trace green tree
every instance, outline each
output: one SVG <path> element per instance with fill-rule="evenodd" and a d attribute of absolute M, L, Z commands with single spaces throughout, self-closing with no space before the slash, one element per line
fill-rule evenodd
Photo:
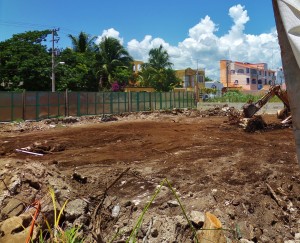
<path fill-rule="evenodd" d="M 51 34 L 51 30 L 45 30 L 43 31 L 30 31 L 19 34 L 15 34 L 12 38 L 2 42 L 0 42 L 0 83 L 5 86 L 5 90 L 18 90 L 22 89 L 31 90 L 50 90 L 51 82 L 51 56 L 47 49 L 46 45 L 41 44 L 46 41 L 47 35 Z"/>
<path fill-rule="evenodd" d="M 169 61 L 169 55 L 166 50 L 165 51 L 162 45 L 160 45 L 159 48 L 152 48 L 149 52 L 149 56 L 148 63 L 145 63 L 144 66 L 150 66 L 155 69 L 157 70 L 162 69 L 172 68 L 173 64 Z"/>
<path fill-rule="evenodd" d="M 110 88 L 111 84 L 116 80 L 121 70 L 128 70 L 132 71 L 132 64 L 133 60 L 127 51 L 121 44 L 117 39 L 110 37 L 104 37 L 99 44 L 98 48 L 97 61 L 99 69 L 98 70 L 101 82 L 100 87 L 101 89 L 106 88 Z"/>
<path fill-rule="evenodd" d="M 160 45 L 159 48 L 154 48 L 149 51 L 149 56 L 148 63 L 144 63 L 142 66 L 142 71 L 140 75 L 140 81 L 143 86 L 149 86 L 154 88 L 158 91 L 165 91 L 165 92 L 170 90 L 174 87 L 180 84 L 180 80 L 176 77 L 175 72 L 172 68 L 173 64 L 170 61 L 169 55 L 166 50 L 163 49 L 162 45 Z"/>
<path fill-rule="evenodd" d="M 74 36 L 70 34 L 67 36 L 71 39 L 73 47 L 73 51 L 81 53 L 90 52 L 91 52 L 95 51 L 96 47 L 96 46 L 94 42 L 96 38 L 95 36 L 93 37 L 91 37 L 87 34 L 81 31 L 78 37 Z"/>
<path fill-rule="evenodd" d="M 205 77 L 205 82 L 208 81 L 214 81 L 212 79 L 206 76 Z"/>
<path fill-rule="evenodd" d="M 98 80 L 96 77 L 96 67 L 95 54 L 92 52 L 87 52 L 83 53 L 79 52 L 75 52 L 69 48 L 63 50 L 58 60 L 65 62 L 65 65 L 62 66 L 58 65 L 56 70 L 57 82 L 56 87 L 57 85 L 57 90 L 64 90 L 68 89 L 74 91 L 98 91 Z"/>

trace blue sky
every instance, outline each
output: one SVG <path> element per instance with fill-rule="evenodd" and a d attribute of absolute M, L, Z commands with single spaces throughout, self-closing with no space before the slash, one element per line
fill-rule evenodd
<path fill-rule="evenodd" d="M 60 28 L 59 34 L 60 38 L 57 47 L 64 48 L 72 45 L 67 34 L 78 35 L 81 30 L 93 36 L 98 36 L 98 42 L 104 36 L 111 36 L 119 39 L 124 46 L 134 58 L 138 60 L 147 61 L 149 50 L 162 44 L 170 55 L 175 69 L 188 68 L 186 67 L 196 68 L 197 64 L 199 68 L 205 68 L 207 75 L 218 80 L 219 72 L 219 59 L 230 59 L 235 61 L 256 62 L 267 62 L 270 68 L 275 69 L 281 65 L 280 54 L 277 39 L 272 4 L 272 0 L 184 0 L 162 0 L 140 1 L 134 0 L 126 1 L 120 0 L 112 1 L 92 0 L 88 1 L 70 0 L 57 1 L 33 0 L 0 0 L 0 41 L 8 39 L 14 34 L 32 30 L 41 30 L 55 28 Z"/>

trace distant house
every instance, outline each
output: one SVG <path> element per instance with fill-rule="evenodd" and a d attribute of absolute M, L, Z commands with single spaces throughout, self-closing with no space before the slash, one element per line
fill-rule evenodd
<path fill-rule="evenodd" d="M 196 70 L 194 69 L 189 68 L 181 70 L 176 70 L 176 77 L 178 77 L 181 81 L 181 86 L 185 89 L 189 91 L 193 91 L 198 85 L 198 89 L 202 89 L 200 88 L 204 87 L 205 75 L 205 69 L 200 69 Z"/>
<path fill-rule="evenodd" d="M 140 71 L 141 71 L 142 68 L 141 67 L 144 62 L 143 61 L 139 61 L 135 60 L 134 62 L 133 60 L 133 70 L 136 74 L 137 73 Z"/>
<path fill-rule="evenodd" d="M 241 62 L 226 60 L 220 60 L 220 80 L 224 87 L 233 88 L 240 88 L 241 90 L 252 91 L 264 90 L 268 90 L 271 85 L 275 84 L 276 77 L 275 76 L 275 71 L 269 69 L 267 63 L 249 63 Z"/>
<path fill-rule="evenodd" d="M 221 89 L 225 86 L 220 82 L 216 81 L 206 81 L 205 84 L 205 88 L 209 88 L 219 90 L 217 91 L 223 90 Z"/>

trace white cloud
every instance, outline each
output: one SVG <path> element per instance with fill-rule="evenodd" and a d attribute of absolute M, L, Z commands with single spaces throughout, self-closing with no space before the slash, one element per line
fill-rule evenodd
<path fill-rule="evenodd" d="M 120 33 L 116 30 L 113 28 L 109 28 L 111 29 L 105 30 L 102 32 L 102 35 L 98 36 L 95 42 L 97 43 L 95 44 L 99 44 L 101 42 L 102 38 L 107 37 L 112 37 L 119 40 L 122 45 L 123 45 L 124 39 L 120 37 Z"/>
<path fill-rule="evenodd" d="M 228 14 L 233 23 L 227 33 L 222 36 L 217 36 L 218 26 L 209 16 L 205 16 L 194 26 L 189 29 L 187 37 L 176 46 L 171 45 L 161 38 L 154 38 L 150 35 L 146 35 L 143 40 L 139 41 L 135 39 L 130 40 L 127 44 L 127 49 L 134 59 L 144 61 L 148 61 L 148 54 L 150 49 L 159 47 L 161 44 L 167 51 L 171 58 L 171 62 L 174 63 L 174 69 L 195 68 L 197 67 L 206 69 L 206 75 L 212 79 L 219 80 L 219 61 L 222 59 L 229 59 L 234 61 L 251 62 L 249 63 L 263 62 L 268 64 L 270 68 L 276 68 L 281 66 L 280 50 L 278 45 L 277 38 L 276 28 L 274 28 L 268 33 L 262 33 L 258 35 L 253 35 L 245 33 L 245 25 L 250 19 L 244 6 L 238 4 L 230 8 Z M 108 35 L 123 41 L 120 37 L 119 32 L 113 29 L 110 29 L 103 32 L 100 37 Z"/>

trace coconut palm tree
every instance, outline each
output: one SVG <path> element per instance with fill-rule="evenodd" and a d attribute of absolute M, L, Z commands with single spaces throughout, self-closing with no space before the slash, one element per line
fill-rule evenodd
<path fill-rule="evenodd" d="M 142 84 L 146 86 L 150 86 L 154 88 L 158 91 L 169 91 L 171 88 L 179 83 L 179 81 L 175 74 L 175 72 L 172 68 L 173 64 L 169 60 L 169 54 L 163 48 L 161 44 L 158 48 L 154 48 L 149 51 L 149 56 L 148 63 L 144 63 L 142 66 L 142 71 L 140 75 L 140 79 Z"/>
<path fill-rule="evenodd" d="M 94 42 L 96 38 L 95 36 L 93 37 L 91 37 L 87 34 L 81 31 L 78 37 L 74 36 L 70 34 L 67 36 L 71 39 L 73 47 L 73 50 L 76 52 L 82 53 L 94 51 L 95 50 L 95 46 Z"/>
<path fill-rule="evenodd" d="M 160 70 L 158 69 L 163 69 L 172 68 L 173 64 L 169 61 L 169 56 L 168 52 L 164 49 L 162 45 L 161 45 L 157 48 L 152 48 L 149 52 L 149 56 L 148 63 L 145 63 L 144 66 L 150 66 L 155 69 Z"/>
<path fill-rule="evenodd" d="M 132 65 L 133 59 L 129 54 L 127 51 L 121 44 L 118 40 L 112 37 L 104 37 L 98 46 L 98 53 L 97 58 L 98 62 L 100 65 L 100 72 L 102 75 L 103 80 L 107 80 L 109 84 L 110 84 L 115 81 L 114 79 L 116 75 L 118 70 L 120 70 L 120 68 L 129 69 Z"/>

